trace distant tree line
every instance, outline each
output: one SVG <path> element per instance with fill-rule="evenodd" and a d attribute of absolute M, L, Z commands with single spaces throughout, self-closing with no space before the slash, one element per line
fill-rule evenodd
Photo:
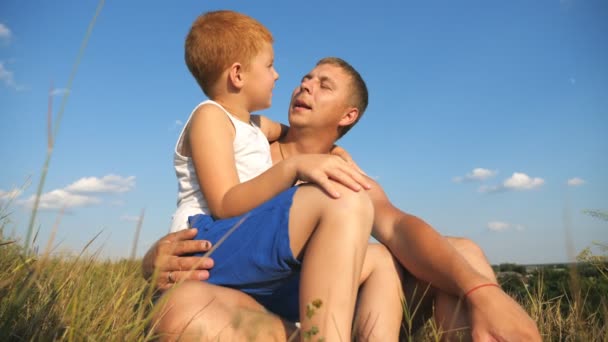
<path fill-rule="evenodd" d="M 574 302 L 581 306 L 583 316 L 598 315 L 601 320 L 608 319 L 606 309 L 608 305 L 608 261 L 604 260 L 599 262 L 581 262 L 569 264 L 557 264 L 546 266 L 528 266 L 513 264 L 502 264 L 493 267 L 504 290 L 520 302 L 524 300 L 529 296 L 542 296 L 542 300 L 560 300 L 560 309 L 564 315 L 568 313 Z"/>

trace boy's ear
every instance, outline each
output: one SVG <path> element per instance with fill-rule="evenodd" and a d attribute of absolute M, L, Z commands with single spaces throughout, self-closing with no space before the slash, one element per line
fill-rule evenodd
<path fill-rule="evenodd" d="M 232 86 L 239 89 L 242 88 L 244 79 L 243 71 L 243 67 L 240 63 L 236 62 L 231 65 L 229 69 L 228 78 Z"/>
<path fill-rule="evenodd" d="M 340 127 L 352 125 L 351 124 L 356 121 L 359 115 L 359 111 L 358 109 L 354 107 L 349 107 L 351 108 L 347 108 L 347 110 L 343 115 L 340 121 L 339 120 L 339 125 Z"/>

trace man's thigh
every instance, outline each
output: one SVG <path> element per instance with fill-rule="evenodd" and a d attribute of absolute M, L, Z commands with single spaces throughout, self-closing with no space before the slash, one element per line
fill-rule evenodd
<path fill-rule="evenodd" d="M 154 315 L 154 331 L 169 340 L 192 337 L 203 340 L 216 340 L 221 337 L 221 339 L 233 340 L 248 339 L 253 336 L 253 340 L 263 340 L 268 337 L 284 340 L 293 331 L 294 327 L 277 316 L 270 313 L 250 296 L 240 291 L 197 281 L 188 281 L 176 284 L 171 290 L 165 292 L 157 303 L 157 309 Z"/>

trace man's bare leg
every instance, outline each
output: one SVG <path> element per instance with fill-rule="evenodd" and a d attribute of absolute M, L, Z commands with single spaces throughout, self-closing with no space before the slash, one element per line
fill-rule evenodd
<path fill-rule="evenodd" d="M 442 335 L 442 340 L 449 341 L 466 341 L 471 339 L 469 313 L 465 303 L 459 297 L 449 294 L 434 287 L 407 274 L 405 281 L 407 306 L 411 316 L 411 332 L 415 332 L 426 320 L 434 315 L 435 323 Z M 485 255 L 479 246 L 469 239 L 456 237 L 445 237 L 449 242 L 476 271 L 491 281 L 497 282 L 495 275 Z"/>
<path fill-rule="evenodd" d="M 209 340 L 250 341 L 284 341 L 296 331 L 296 326 L 267 311 L 251 297 L 240 291 L 196 281 L 188 281 L 177 285 L 159 301 L 161 307 L 154 316 L 155 330 L 161 341 L 190 340 L 205 341 Z M 403 312 L 401 305 L 402 294 L 401 283 L 402 269 L 386 248 L 378 243 L 368 246 L 360 281 L 359 298 L 355 320 L 355 333 L 358 341 L 397 341 Z"/>
<path fill-rule="evenodd" d="M 160 298 L 157 310 L 154 314 L 153 321 L 155 325 L 153 328 L 160 341 L 285 341 L 296 329 L 295 325 L 282 320 L 277 316 L 267 312 L 263 307 L 252 298 L 243 292 L 198 281 L 187 281 L 177 284 Z"/>
<path fill-rule="evenodd" d="M 401 302 L 403 298 L 402 280 L 403 270 L 384 245 L 378 244 L 370 244 L 367 249 L 361 277 L 362 283 L 360 288 L 354 325 L 354 336 L 357 341 L 398 341 L 403 313 Z"/>
<path fill-rule="evenodd" d="M 470 338 L 470 324 L 468 311 L 464 302 L 460 298 L 438 290 L 435 299 L 435 320 L 445 334 L 446 340 L 459 340 L 461 335 Z M 472 241 L 465 238 L 451 237 L 447 237 L 448 240 L 473 268 L 492 282 L 497 283 L 496 277 L 484 253 L 480 247 Z"/>

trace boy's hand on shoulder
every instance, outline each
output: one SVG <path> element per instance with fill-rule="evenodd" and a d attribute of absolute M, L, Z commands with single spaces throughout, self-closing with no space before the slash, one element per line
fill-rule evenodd
<path fill-rule="evenodd" d="M 369 189 L 371 186 L 366 178 L 357 170 L 351 165 L 341 158 L 335 155 L 319 154 L 302 154 L 290 158 L 295 165 L 297 179 L 306 182 L 314 183 L 318 185 L 328 193 L 331 197 L 338 198 L 340 195 L 335 184 L 332 181 L 340 183 L 354 191 L 358 191 L 362 189 Z"/>
<path fill-rule="evenodd" d="M 355 162 L 352 157 L 345 149 L 340 146 L 336 145 L 334 145 L 331 150 L 330 154 L 339 156 L 341 158 L 353 167 L 358 171 L 363 174 L 366 175 L 366 174 Z"/>

